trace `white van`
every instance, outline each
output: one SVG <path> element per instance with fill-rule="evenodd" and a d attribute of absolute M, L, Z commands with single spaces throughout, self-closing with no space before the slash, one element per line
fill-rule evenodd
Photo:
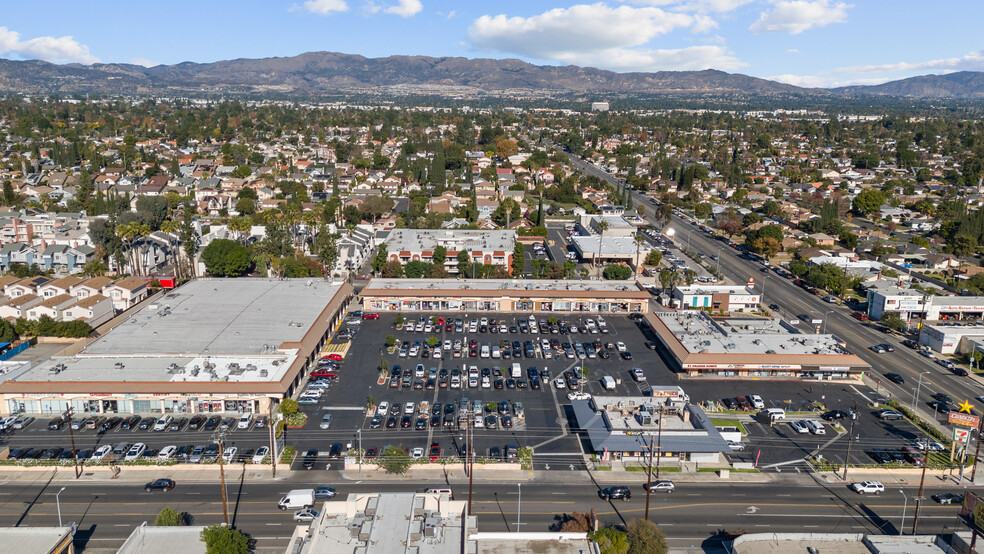
<path fill-rule="evenodd" d="M 512 363 L 511 370 L 511 377 L 516 378 L 522 377 L 522 366 L 518 363 Z"/>
<path fill-rule="evenodd" d="M 280 510 L 312 508 L 315 504 L 314 493 L 314 489 L 296 489 L 288 492 L 277 504 Z"/>
<path fill-rule="evenodd" d="M 772 421 L 777 421 L 784 420 L 786 416 L 786 413 L 784 409 L 776 408 L 769 408 L 760 412 Z"/>
<path fill-rule="evenodd" d="M 165 431 L 170 424 L 172 420 L 172 416 L 168 415 L 165 415 L 158 419 L 154 426 L 153 431 Z"/>
<path fill-rule="evenodd" d="M 616 382 L 614 378 L 610 376 L 606 376 L 601 379 L 601 382 L 605 390 L 614 390 L 616 387 Z"/>
<path fill-rule="evenodd" d="M 251 414 L 243 414 L 238 421 L 237 428 L 241 430 L 248 429 L 252 421 L 252 417 Z"/>
<path fill-rule="evenodd" d="M 428 494 L 448 494 L 449 499 L 453 499 L 452 489 L 447 487 L 435 487 L 433 488 L 427 488 L 424 492 Z"/>

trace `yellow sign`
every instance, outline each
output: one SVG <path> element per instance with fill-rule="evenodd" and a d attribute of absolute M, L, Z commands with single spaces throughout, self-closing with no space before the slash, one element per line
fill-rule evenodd
<path fill-rule="evenodd" d="M 967 413 L 972 413 L 972 408 L 975 406 L 966 401 L 957 405 L 960 407 L 960 412 Z"/>
<path fill-rule="evenodd" d="M 980 529 L 984 529 L 984 502 L 978 501 L 975 506 L 973 512 L 975 525 Z"/>

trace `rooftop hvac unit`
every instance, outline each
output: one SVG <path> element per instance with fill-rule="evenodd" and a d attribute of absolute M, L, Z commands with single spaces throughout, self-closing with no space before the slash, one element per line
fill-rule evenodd
<path fill-rule="evenodd" d="M 268 371 L 269 370 L 264 369 L 260 370 L 260 377 L 263 378 L 269 377 L 268 376 Z"/>
<path fill-rule="evenodd" d="M 197 377 L 198 376 L 200 372 L 200 368 L 197 366 L 195 366 L 192 370 L 191 374 L 193 377 Z"/>
<path fill-rule="evenodd" d="M 121 362 L 116 362 L 114 366 L 117 369 L 124 369 L 125 367 L 125 365 Z"/>

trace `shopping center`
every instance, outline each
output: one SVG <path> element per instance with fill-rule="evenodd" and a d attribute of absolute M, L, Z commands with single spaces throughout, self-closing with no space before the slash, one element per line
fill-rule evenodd
<path fill-rule="evenodd" d="M 469 280 L 447 279 L 372 279 L 361 292 L 364 310 L 373 311 L 476 312 L 542 312 L 565 313 L 573 312 L 602 313 L 643 313 L 647 311 L 651 295 L 631 281 L 556 280 Z"/>
<path fill-rule="evenodd" d="M 350 284 L 309 279 L 196 279 L 135 310 L 107 333 L 39 362 L 7 363 L 0 374 L 0 413 L 61 413 L 72 407 L 75 413 L 136 413 L 267 412 L 271 405 L 292 394 L 316 361 L 333 328 L 337 326 L 353 293 Z"/>

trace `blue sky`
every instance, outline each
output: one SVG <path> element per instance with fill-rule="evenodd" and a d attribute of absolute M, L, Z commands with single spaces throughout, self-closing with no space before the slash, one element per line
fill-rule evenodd
<path fill-rule="evenodd" d="M 938 2 L 905 0 L 608 0 L 592 3 L 502 0 L 495 2 L 435 0 L 170 0 L 163 2 L 103 0 L 99 2 L 48 0 L 41 5 L 30 2 L 7 3 L 0 31 L 0 56 L 13 59 L 43 59 L 56 63 L 128 62 L 148 65 L 294 55 L 304 52 L 326 50 L 376 57 L 398 54 L 438 56 L 517 58 L 538 64 L 590 66 L 619 71 L 693 70 L 711 68 L 769 78 L 804 86 L 831 86 L 876 83 L 921 74 L 984 69 L 984 50 L 976 24 L 984 17 L 984 2 L 961 0 Z"/>

